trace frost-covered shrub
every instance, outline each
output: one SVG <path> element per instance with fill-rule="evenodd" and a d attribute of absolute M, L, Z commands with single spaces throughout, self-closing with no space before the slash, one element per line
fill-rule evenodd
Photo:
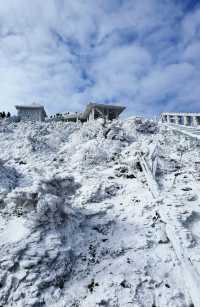
<path fill-rule="evenodd" d="M 37 182 L 34 186 L 27 188 L 21 188 L 14 190 L 8 194 L 5 200 L 6 206 L 4 211 L 12 215 L 23 215 L 27 220 L 27 224 L 31 226 L 37 226 L 38 224 L 45 223 L 51 224 L 55 226 L 61 224 L 69 214 L 74 213 L 67 207 L 71 208 L 71 198 L 76 192 L 79 186 L 76 182 L 75 184 L 74 178 L 65 174 L 60 175 L 52 175 L 48 178 L 43 179 Z"/>
<path fill-rule="evenodd" d="M 83 124 L 79 132 L 79 137 L 81 141 L 87 140 L 91 140 L 97 138 L 98 135 L 102 135 L 103 131 L 102 121 L 101 120 L 97 120 L 95 121 L 91 121 L 87 123 Z"/>
<path fill-rule="evenodd" d="M 4 165 L 4 164 L 1 160 L 0 163 L 0 191 L 1 193 L 6 192 L 8 192 L 16 186 L 18 178 L 18 174 L 16 170 L 15 169 Z"/>
<path fill-rule="evenodd" d="M 131 142 L 135 142 L 136 139 L 135 124 L 134 118 L 129 118 L 131 119 L 128 119 L 124 121 L 118 121 L 117 124 L 123 131 L 123 139 L 129 142 L 129 143 Z"/>
<path fill-rule="evenodd" d="M 70 207 L 71 198 L 76 192 L 79 187 L 79 185 L 75 182 L 73 177 L 65 174 L 60 175 L 52 175 L 48 178 L 41 180 L 38 185 L 38 200 L 36 206 L 36 210 L 35 221 L 41 223 L 39 222 L 44 222 L 51 223 L 55 225 L 61 224 L 67 216 L 70 210 L 66 210 L 66 207 Z"/>
<path fill-rule="evenodd" d="M 158 163 L 157 172 L 158 174 L 175 172 L 181 168 L 181 164 L 180 159 L 175 158 L 177 157 L 167 156 L 161 156 L 159 153 L 158 159 Z"/>
<path fill-rule="evenodd" d="M 101 138 L 97 139 L 96 139 L 86 142 L 80 146 L 76 146 L 73 153 L 71 153 L 71 166 L 78 168 L 92 167 L 92 166 L 105 164 L 106 163 L 112 160 L 112 158 L 115 154 L 120 152 L 121 148 L 121 145 L 119 141 L 106 140 Z"/>
<path fill-rule="evenodd" d="M 36 187 L 31 187 L 29 188 L 17 188 L 13 190 L 9 193 L 7 195 L 4 199 L 5 206 L 4 209 L 4 213 L 9 216 L 20 216 L 27 217 L 31 212 L 31 215 L 35 212 L 36 206 L 38 199 L 38 188 Z"/>
<path fill-rule="evenodd" d="M 64 218 L 64 212 L 62 207 L 64 202 L 62 198 L 52 194 L 47 194 L 41 196 L 38 201 L 36 207 L 36 219 L 40 222 L 47 222 L 52 223 L 52 222 L 56 224 L 61 224 Z"/>
<path fill-rule="evenodd" d="M 118 140 L 124 142 L 130 142 L 135 140 L 135 138 L 134 137 L 129 135 L 126 131 L 126 130 L 121 127 L 121 124 L 114 123 L 110 125 L 109 125 L 105 132 L 104 131 L 104 135 L 107 139 L 114 140 Z"/>
<path fill-rule="evenodd" d="M 20 122 L 20 117 L 15 115 L 14 115 L 10 117 L 5 119 L 5 122 L 9 124 L 10 123 L 16 123 Z"/>
<path fill-rule="evenodd" d="M 40 194 L 50 193 L 51 194 L 61 197 L 68 197 L 72 195 L 76 192 L 77 188 L 79 188 L 79 184 L 76 183 L 73 176 L 69 176 L 68 173 L 62 172 L 64 173 L 58 174 L 53 174 L 46 178 L 42 178 L 40 182 L 39 183 L 40 189 L 39 187 Z"/>
<path fill-rule="evenodd" d="M 59 157 L 61 157 L 73 168 L 80 168 L 91 167 L 104 164 L 114 159 L 112 158 L 120 153 L 125 144 L 135 141 L 134 132 L 130 135 L 126 133 L 126 130 L 122 126 L 122 122 L 118 120 L 111 122 L 106 123 L 106 124 L 99 120 L 93 121 L 83 124 L 81 128 L 70 135 L 69 140 L 59 153 Z"/>
<path fill-rule="evenodd" d="M 158 124 L 158 123 L 152 120 L 144 120 L 140 122 L 141 123 L 136 124 L 136 131 L 142 133 L 147 134 L 145 133 L 150 134 L 154 134 L 158 132 L 159 131 Z"/>
<path fill-rule="evenodd" d="M 1 123 L 0 129 L 0 133 L 6 134 L 9 133 L 13 133 L 13 132 L 12 128 L 7 125 L 2 125 Z"/>
<path fill-rule="evenodd" d="M 96 203 L 101 201 L 112 197 L 116 195 L 120 189 L 120 187 L 117 183 L 113 183 L 102 181 L 104 182 L 90 182 L 87 189 L 85 188 L 82 190 L 80 190 L 80 195 L 78 200 L 83 204 L 89 203 L 92 202 L 96 202 Z"/>
<path fill-rule="evenodd" d="M 39 151 L 43 150 L 47 150 L 49 147 L 46 143 L 44 138 L 42 137 L 37 137 L 39 136 L 32 134 L 34 133 L 30 133 L 27 137 L 27 142 L 26 142 L 28 147 L 31 152 Z"/>
<path fill-rule="evenodd" d="M 56 150 L 62 145 L 60 144 L 64 144 L 69 141 L 69 140 L 73 134 L 77 134 L 77 133 L 80 129 L 80 125 L 75 123 L 71 123 L 59 122 L 56 123 L 52 122 L 50 128 L 48 129 L 51 129 L 51 133 L 46 137 L 46 142 L 52 150 Z"/>
<path fill-rule="evenodd" d="M 6 160 L 9 156 L 12 158 L 23 159 L 28 160 L 33 156 L 42 155 L 40 156 L 57 152 L 63 144 L 67 143 L 70 136 L 76 131 L 80 129 L 80 125 L 73 123 L 37 122 L 33 123 L 20 121 L 19 123 L 8 123 L 4 122 L 0 127 L 0 132 L 2 128 L 4 143 L 4 151 L 0 152 L 0 157 L 4 157 L 6 153 Z M 5 132 L 13 132 L 11 133 L 7 133 Z"/>

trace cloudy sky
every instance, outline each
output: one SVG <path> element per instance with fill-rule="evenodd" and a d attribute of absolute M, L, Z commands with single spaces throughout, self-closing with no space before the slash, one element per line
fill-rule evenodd
<path fill-rule="evenodd" d="M 85 104 L 90 101 L 105 102 L 125 105 L 127 109 L 126 114 L 143 114 L 149 116 L 164 111 L 200 111 L 200 0 L 194 0 L 32 0 L 7 0 L 0 3 L 0 75 L 1 109 L 14 111 L 14 104 L 27 104 L 34 101 L 45 105 L 48 113 L 68 111 L 79 111 L 83 109 Z"/>

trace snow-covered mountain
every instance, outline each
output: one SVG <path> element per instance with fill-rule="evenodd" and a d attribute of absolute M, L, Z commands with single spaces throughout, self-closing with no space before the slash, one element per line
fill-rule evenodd
<path fill-rule="evenodd" d="M 60 307 L 119 307 L 200 307 L 200 142 L 166 126 L 159 125 L 153 121 L 130 118 L 122 121 L 118 120 L 105 124 L 99 120 L 82 124 L 58 122 L 34 123 L 15 123 L 1 122 L 0 127 L 0 288 L 0 306 L 27 307 L 51 306 Z"/>

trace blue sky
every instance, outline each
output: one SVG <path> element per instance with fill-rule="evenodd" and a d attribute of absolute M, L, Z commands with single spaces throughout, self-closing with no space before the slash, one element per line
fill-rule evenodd
<path fill-rule="evenodd" d="M 14 104 L 27 104 L 33 102 L 44 104 L 48 113 L 83 110 L 86 103 L 91 101 L 106 103 L 121 104 L 127 107 L 126 115 L 141 114 L 148 116 L 156 115 L 163 111 L 200 111 L 200 1 L 178 0 L 63 0 L 36 0 L 32 1 L 22 0 L 8 0 L 0 2 L 0 73 L 1 109 L 14 111 Z"/>

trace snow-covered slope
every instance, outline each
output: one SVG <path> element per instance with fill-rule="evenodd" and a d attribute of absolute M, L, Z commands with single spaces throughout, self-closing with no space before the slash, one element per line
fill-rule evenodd
<path fill-rule="evenodd" d="M 110 307 L 126 306 L 143 307 L 200 307 L 200 301 L 200 152 L 200 144 L 198 140 L 150 121 L 132 118 L 122 121 L 118 120 L 105 124 L 100 120 L 82 124 L 56 122 L 40 123 L 11 123 L 1 122 L 0 131 L 0 306 L 28 307 L 32 306 L 85 307 L 105 306 Z"/>

